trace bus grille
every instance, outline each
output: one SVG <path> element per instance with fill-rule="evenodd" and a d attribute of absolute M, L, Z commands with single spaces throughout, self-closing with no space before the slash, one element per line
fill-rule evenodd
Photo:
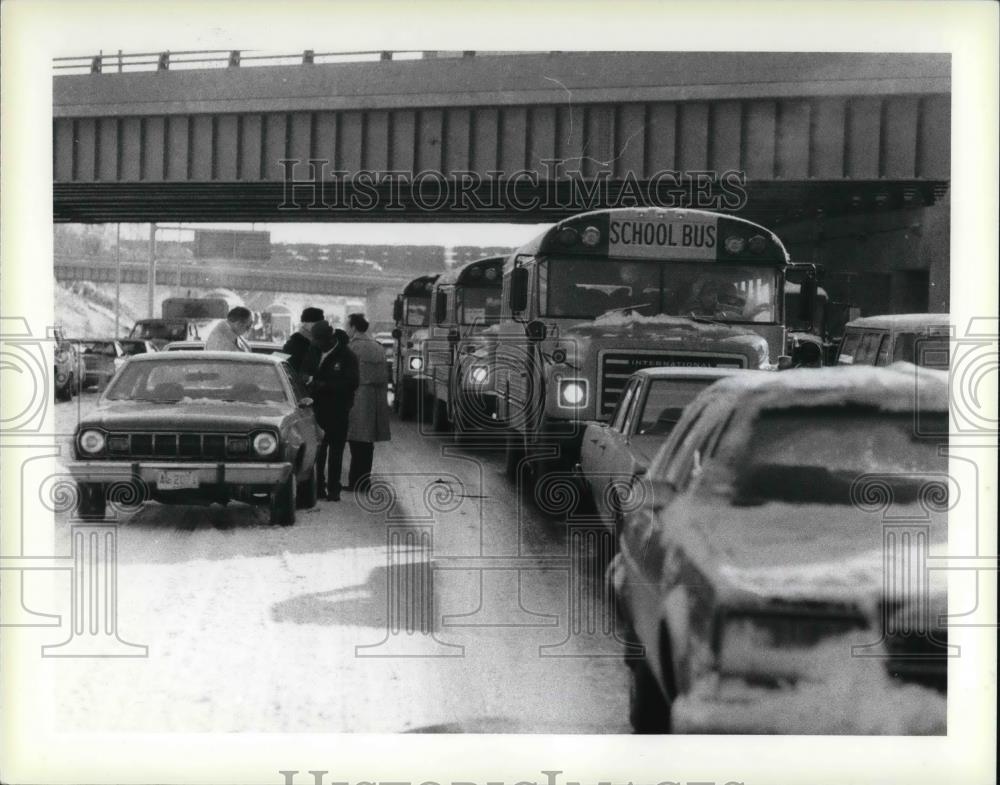
<path fill-rule="evenodd" d="M 600 366 L 600 407 L 598 413 L 599 417 L 607 417 L 612 413 L 631 374 L 640 369 L 658 367 L 708 367 L 747 368 L 746 358 L 739 355 L 724 355 L 685 353 L 680 352 L 664 353 L 649 350 L 649 352 L 607 353 L 602 356 Z"/>

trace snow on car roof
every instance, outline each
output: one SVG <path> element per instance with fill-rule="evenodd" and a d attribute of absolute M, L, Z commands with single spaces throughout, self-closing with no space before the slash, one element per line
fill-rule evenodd
<path fill-rule="evenodd" d="M 888 411 L 913 411 L 918 388 L 921 411 L 948 411 L 948 372 L 927 369 L 900 362 L 884 368 L 867 366 L 835 366 L 823 368 L 804 368 L 782 371 L 739 374 L 722 379 L 700 395 L 727 400 L 746 417 L 754 417 L 760 410 L 838 405 L 855 405 L 868 406 Z"/>
<path fill-rule="evenodd" d="M 183 360 L 189 360 L 210 361 L 214 360 L 265 363 L 280 363 L 283 359 L 284 355 L 276 357 L 275 355 L 259 353 L 230 351 L 178 350 L 136 355 L 131 360 L 135 362 L 171 362 Z"/>
<path fill-rule="evenodd" d="M 950 315 L 946 313 L 912 313 L 910 314 L 897 314 L 872 316 L 859 318 L 847 323 L 846 328 L 889 328 L 893 327 L 900 328 L 946 327 L 950 326 Z"/>

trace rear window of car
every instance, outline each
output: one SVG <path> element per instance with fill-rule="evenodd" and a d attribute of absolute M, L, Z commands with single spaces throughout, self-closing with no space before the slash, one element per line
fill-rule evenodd
<path fill-rule="evenodd" d="M 648 391 L 640 422 L 635 433 L 643 435 L 668 435 L 678 421 L 685 407 L 704 389 L 716 380 L 711 378 L 697 379 L 652 379 L 648 386 Z"/>
<path fill-rule="evenodd" d="M 277 367 L 269 364 L 228 361 L 192 361 L 136 362 L 128 364 L 107 391 L 106 397 L 113 400 L 130 400 L 143 402 L 172 403 L 183 401 L 262 403 L 289 401 Z"/>
<path fill-rule="evenodd" d="M 876 493 L 888 493 L 896 504 L 915 502 L 928 492 L 928 483 L 947 474 L 947 457 L 940 454 L 941 439 L 916 436 L 913 412 L 891 413 L 868 407 L 801 407 L 763 412 L 754 424 L 746 449 L 737 462 L 737 477 L 732 496 L 733 504 L 757 504 L 769 501 L 851 505 L 865 502 L 860 496 L 859 478 L 877 483 Z M 947 433 L 947 413 L 921 413 L 921 432 Z"/>

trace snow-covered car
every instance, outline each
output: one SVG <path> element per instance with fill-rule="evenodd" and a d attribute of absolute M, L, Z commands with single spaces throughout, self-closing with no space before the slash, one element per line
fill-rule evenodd
<path fill-rule="evenodd" d="M 85 371 L 81 384 L 82 389 L 95 386 L 99 389 L 103 389 L 117 371 L 129 357 L 120 342 L 114 339 L 105 339 L 101 340 L 87 339 L 78 342 L 77 346 L 80 353 Z"/>
<path fill-rule="evenodd" d="M 690 404 L 644 476 L 635 478 L 632 490 L 645 496 L 625 515 L 620 548 L 607 570 L 625 641 L 631 644 L 631 720 L 637 732 L 943 734 L 946 719 L 947 633 L 941 622 L 947 607 L 945 586 L 926 570 L 927 560 L 946 553 L 947 466 L 948 386 L 946 374 L 899 363 L 889 368 L 797 369 L 778 374 L 750 373 L 718 381 Z"/>
<path fill-rule="evenodd" d="M 837 357 L 837 363 L 841 365 L 855 365 L 886 366 L 896 362 L 906 362 L 947 371 L 950 362 L 949 339 L 952 331 L 949 314 L 941 313 L 900 314 L 865 317 L 847 323 Z"/>
<path fill-rule="evenodd" d="M 238 501 L 269 506 L 272 524 L 294 524 L 296 507 L 314 507 L 317 491 L 315 459 L 322 436 L 312 410 L 312 401 L 289 366 L 277 356 L 245 353 L 201 352 L 159 352 L 133 357 L 103 392 L 94 410 L 81 419 L 74 436 L 75 459 L 68 467 L 78 484 L 79 513 L 86 518 L 104 518 L 108 497 L 187 504 Z"/>
<path fill-rule="evenodd" d="M 639 469 L 644 471 L 679 419 L 685 407 L 704 389 L 719 379 L 735 374 L 744 374 L 750 371 L 737 369 L 692 367 L 662 367 L 638 370 L 629 378 L 609 422 L 588 422 L 582 441 L 577 471 L 600 517 L 617 531 L 620 526 L 622 511 L 621 496 L 628 493 L 629 478 Z"/>

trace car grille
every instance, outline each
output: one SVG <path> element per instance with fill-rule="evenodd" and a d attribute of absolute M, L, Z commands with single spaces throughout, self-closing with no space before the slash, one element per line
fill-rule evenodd
<path fill-rule="evenodd" d="M 612 413 L 631 374 L 640 369 L 656 367 L 710 367 L 745 368 L 747 364 L 746 358 L 740 355 L 724 355 L 676 352 L 664 353 L 650 350 L 646 352 L 614 353 L 606 353 L 601 356 L 599 387 L 600 387 L 599 416 L 608 416 Z"/>
<path fill-rule="evenodd" d="M 107 437 L 108 453 L 110 457 L 147 458 L 175 458 L 183 460 L 224 459 L 231 460 L 250 460 L 256 458 L 251 454 L 249 434 L 189 433 L 112 433 Z"/>

